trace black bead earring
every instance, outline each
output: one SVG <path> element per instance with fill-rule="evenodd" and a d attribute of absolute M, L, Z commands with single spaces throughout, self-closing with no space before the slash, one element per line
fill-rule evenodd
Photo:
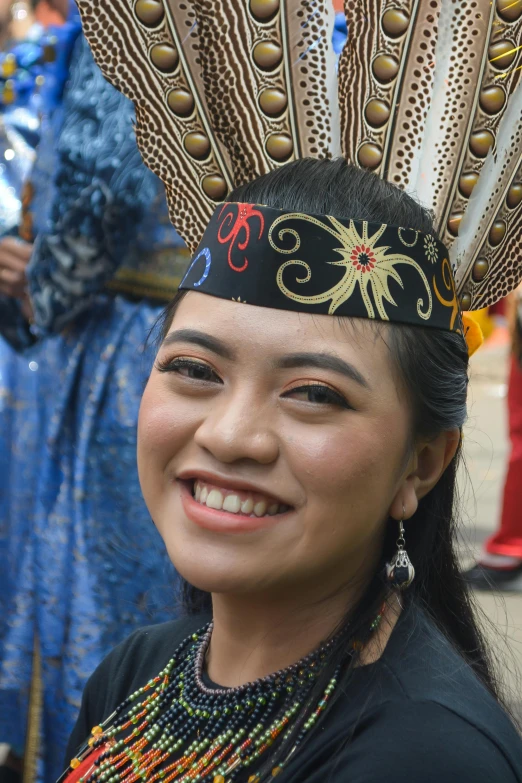
<path fill-rule="evenodd" d="M 403 520 L 399 521 L 399 537 L 397 540 L 397 551 L 390 563 L 387 564 L 386 571 L 388 581 L 391 586 L 402 591 L 408 588 L 413 582 L 415 575 L 415 570 L 413 565 L 410 560 L 405 548 L 405 541 Z M 405 512 L 403 506 L 403 517 Z"/>

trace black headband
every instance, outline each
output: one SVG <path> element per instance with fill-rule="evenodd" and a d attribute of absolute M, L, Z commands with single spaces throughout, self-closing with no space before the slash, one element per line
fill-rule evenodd
<path fill-rule="evenodd" d="M 180 287 L 247 304 L 303 312 L 367 318 L 462 332 L 462 325 L 453 276 L 445 246 L 432 236 L 415 230 L 376 223 L 280 210 L 260 205 L 226 202 L 216 209 Z"/>

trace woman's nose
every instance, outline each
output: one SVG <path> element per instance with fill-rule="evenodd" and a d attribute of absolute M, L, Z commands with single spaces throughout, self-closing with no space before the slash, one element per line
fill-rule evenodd
<path fill-rule="evenodd" d="M 251 460 L 263 464 L 269 464 L 275 461 L 279 453 L 279 442 L 276 434 L 275 413 L 271 416 L 269 410 L 250 395 L 237 395 L 223 396 L 222 400 L 217 401 L 211 412 L 199 426 L 195 435 L 195 443 L 212 454 L 215 458 L 223 463 L 230 463 L 242 460 Z"/>

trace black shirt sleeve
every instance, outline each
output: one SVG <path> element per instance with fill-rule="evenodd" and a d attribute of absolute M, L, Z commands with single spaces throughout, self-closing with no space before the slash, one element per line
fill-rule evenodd
<path fill-rule="evenodd" d="M 64 761 L 66 766 L 89 737 L 93 727 L 99 724 L 109 716 L 111 710 L 128 695 L 130 663 L 134 654 L 141 645 L 140 641 L 144 631 L 138 630 L 112 650 L 110 654 L 105 658 L 88 680 L 83 693 L 81 706 L 78 718 L 69 740 Z"/>
<path fill-rule="evenodd" d="M 305 767 L 299 770 L 299 783 L 409 783 L 521 783 L 521 779 L 515 770 L 514 760 L 510 760 L 494 739 L 482 733 L 479 729 L 448 709 L 433 702 L 405 701 L 386 703 L 373 714 L 364 718 L 355 738 L 335 738 L 328 746 L 323 755 L 323 763 L 318 766 L 312 760 L 308 775 Z M 288 782 L 297 783 L 297 776 L 294 782 L 290 767 Z"/>

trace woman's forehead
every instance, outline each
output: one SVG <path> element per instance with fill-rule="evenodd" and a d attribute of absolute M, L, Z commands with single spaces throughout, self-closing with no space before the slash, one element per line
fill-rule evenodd
<path fill-rule="evenodd" d="M 367 320 L 342 318 L 266 308 L 227 300 L 196 292 L 188 292 L 179 304 L 169 330 L 169 335 L 182 330 L 196 330 L 224 343 L 241 359 L 315 350 L 328 351 L 362 363 L 370 372 L 373 364 L 376 372 L 383 372 L 382 362 L 390 363 L 390 354 L 383 336 L 387 330 L 386 325 L 373 323 Z"/>

